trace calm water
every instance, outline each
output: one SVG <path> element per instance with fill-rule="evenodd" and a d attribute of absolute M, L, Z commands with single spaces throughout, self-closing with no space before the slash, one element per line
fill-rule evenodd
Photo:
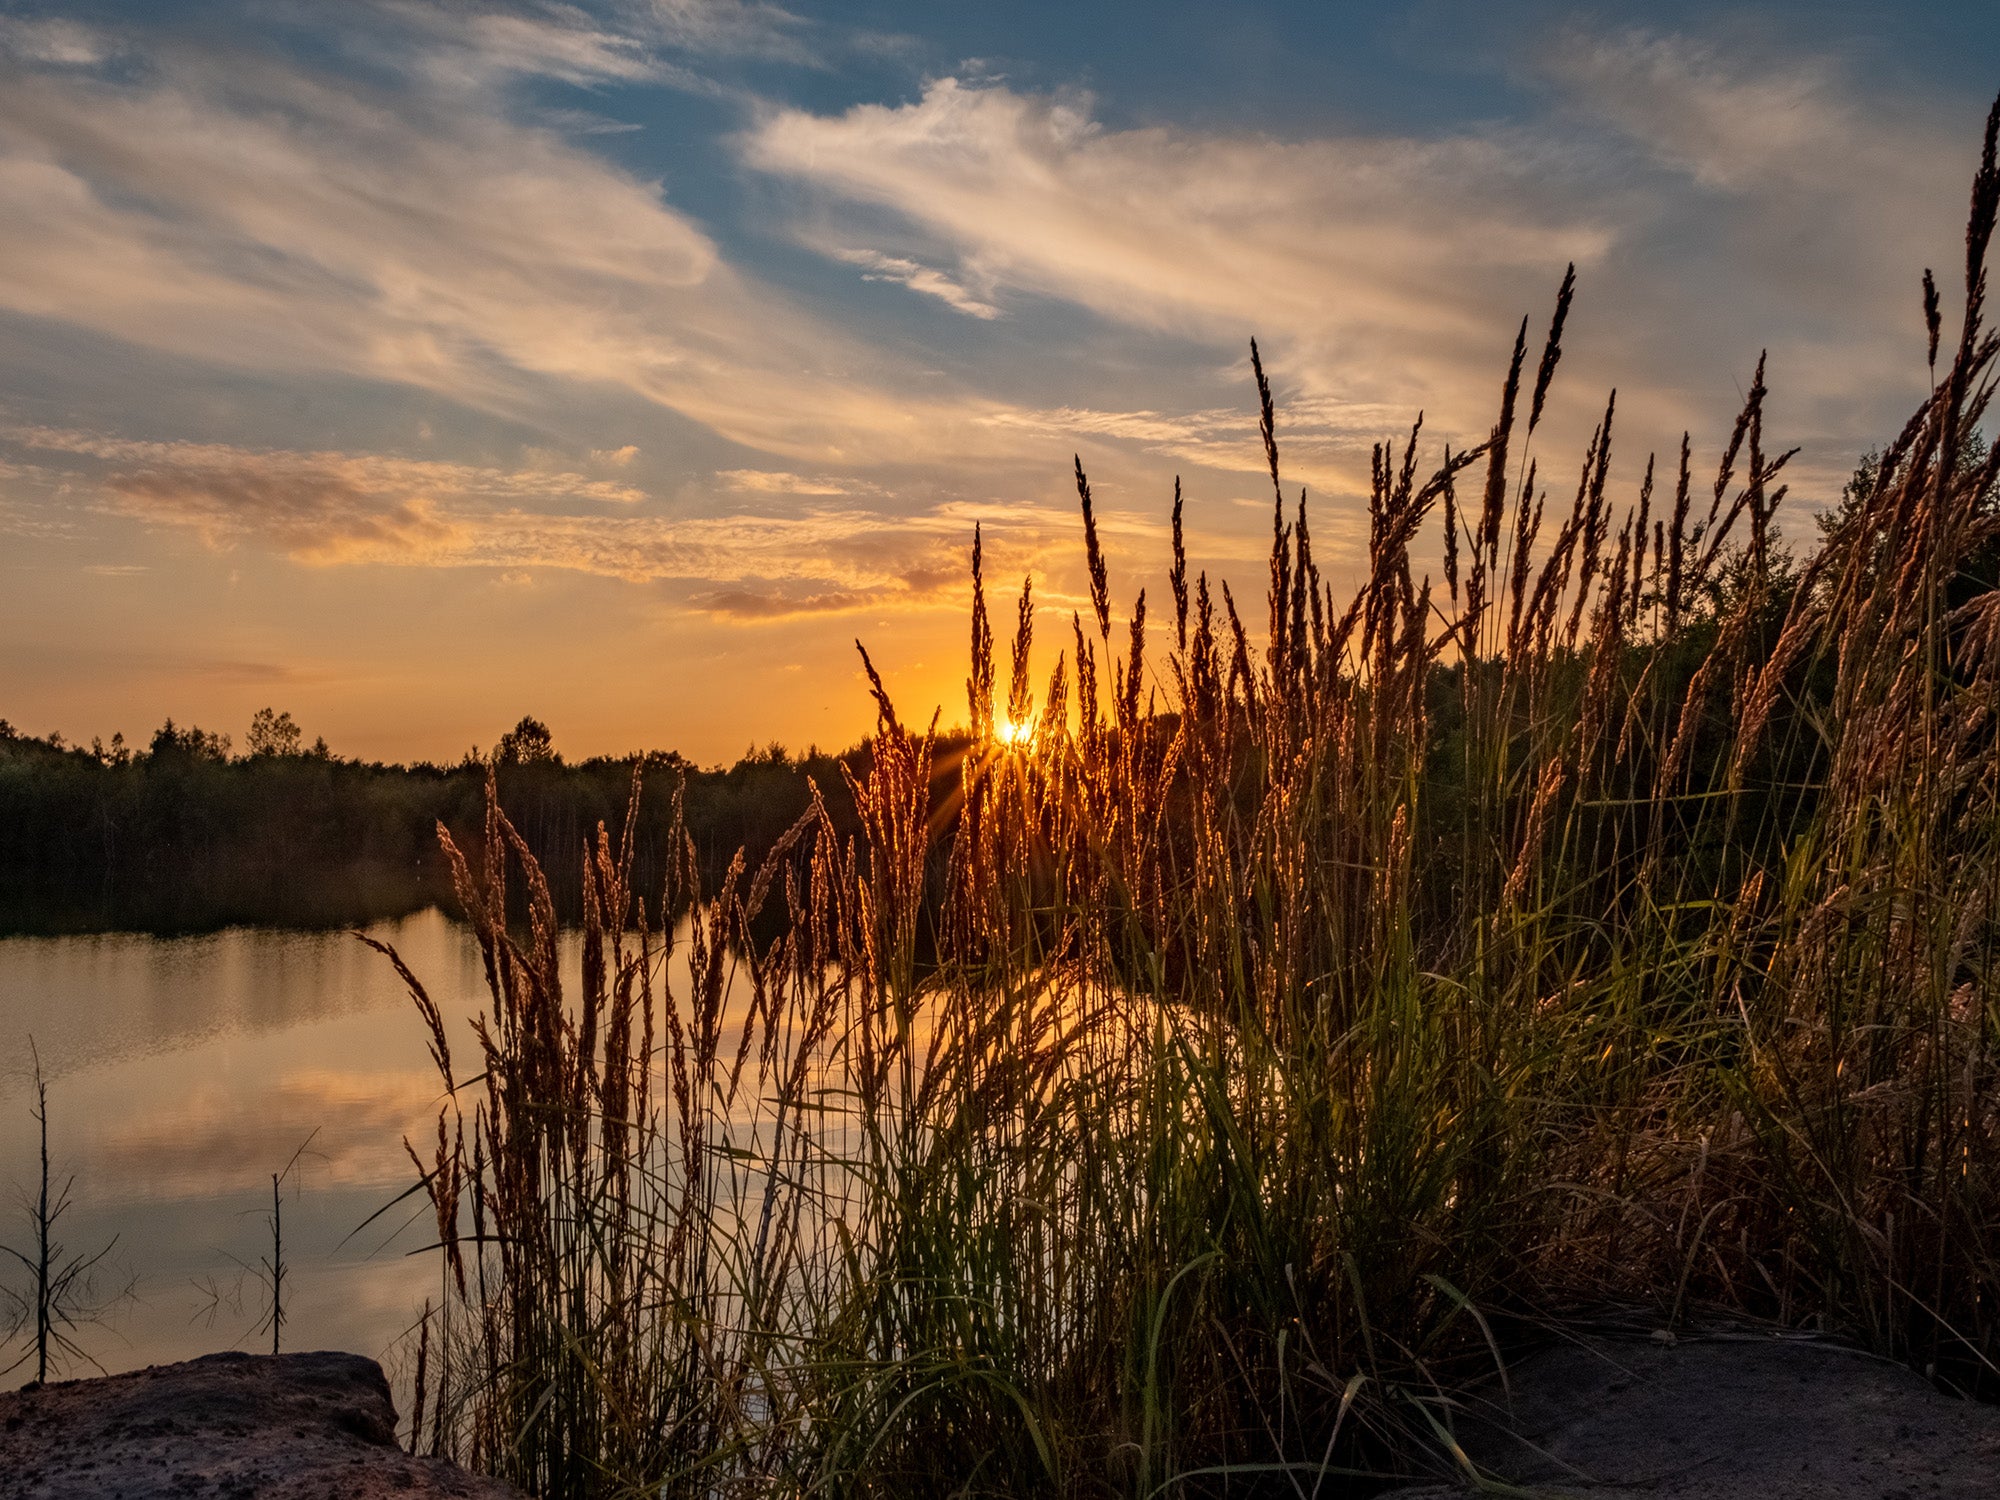
<path fill-rule="evenodd" d="M 254 1331 L 268 1309 L 268 1292 L 246 1271 L 269 1252 L 270 1177 L 311 1137 L 283 1201 L 287 1281 L 285 1348 L 343 1348 L 395 1363 L 397 1341 L 439 1285 L 435 1256 L 409 1254 L 430 1240 L 428 1202 L 414 1197 L 358 1234 L 354 1230 L 416 1179 L 400 1142 L 434 1143 L 439 1086 L 415 1010 L 387 961 L 347 935 L 242 929 L 165 940 L 136 935 L 0 939 L 0 1243 L 28 1251 L 36 1172 L 29 1066 L 31 1035 L 49 1079 L 50 1147 L 57 1181 L 72 1175 L 74 1206 L 58 1228 L 68 1247 L 90 1249 L 118 1236 L 103 1279 L 133 1291 L 77 1341 L 112 1372 L 230 1347 L 269 1348 L 269 1334 Z M 370 928 L 370 935 L 395 945 L 455 1023 L 486 1007 L 481 962 L 470 932 L 433 911 Z M 477 1071 L 468 1027 L 453 1044 L 461 1074 Z M 19 1276 L 0 1266 L 0 1285 L 26 1290 Z M 27 1366 L 0 1381 L 9 1387 L 33 1375 Z M 17 1338 L 0 1365 L 22 1352 Z"/>

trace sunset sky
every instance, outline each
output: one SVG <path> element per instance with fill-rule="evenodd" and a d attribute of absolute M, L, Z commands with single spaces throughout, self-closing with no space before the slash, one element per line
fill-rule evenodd
<path fill-rule="evenodd" d="M 963 719 L 968 544 L 983 521 L 995 586 L 1033 574 L 1051 647 L 1083 584 L 1070 455 L 1080 452 L 1104 509 L 1118 598 L 1161 584 L 1169 497 L 1182 476 L 1194 561 L 1258 597 L 1270 516 L 1246 355 L 1255 333 L 1276 379 L 1288 476 L 1315 496 L 1314 541 L 1339 577 L 1364 539 L 1368 447 L 1426 412 L 1426 434 L 1455 446 L 1484 437 L 1519 318 L 1539 337 L 1567 261 L 1581 283 L 1544 457 L 1562 473 L 1616 385 L 1620 495 L 1688 427 L 1709 464 L 1768 346 L 1771 446 L 1797 445 L 1795 538 L 1866 448 L 1890 437 L 1926 386 L 1919 275 L 1936 266 L 1951 320 L 1978 129 L 2000 80 L 2000 5 L 770 4 L 699 0 L 569 4 L 0 2 L 0 714 L 25 731 L 142 738 L 167 715 L 236 735 L 268 703 L 352 756 L 454 759 L 534 712 L 569 756 L 673 746 L 708 764 L 769 740 L 844 746 L 870 725 L 851 640 L 865 639 L 907 715 Z"/>

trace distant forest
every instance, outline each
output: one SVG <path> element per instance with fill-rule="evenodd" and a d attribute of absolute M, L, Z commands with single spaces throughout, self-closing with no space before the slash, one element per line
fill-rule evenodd
<path fill-rule="evenodd" d="M 839 828 L 855 826 L 842 763 L 859 773 L 870 761 L 867 743 L 834 756 L 813 750 L 797 758 L 775 743 L 725 769 L 702 770 L 672 751 L 565 762 L 545 724 L 527 716 L 486 755 L 469 752 L 457 765 L 372 763 L 341 757 L 320 740 L 308 746 L 290 714 L 263 709 L 236 752 L 230 736 L 166 721 L 144 747 L 66 744 L 59 733 L 35 738 L 0 718 L 0 934 L 132 930 L 185 933 L 239 924 L 331 927 L 401 915 L 434 904 L 457 910 L 435 828 L 441 823 L 469 850 L 479 843 L 488 767 L 497 778 L 503 806 L 555 881 L 557 905 L 568 918 L 579 910 L 579 854 L 601 820 L 616 837 L 623 826 L 635 765 L 644 775 L 635 871 L 650 908 L 661 893 L 667 830 L 677 790 L 711 890 L 740 846 L 756 859 L 806 810 L 816 781 Z"/>

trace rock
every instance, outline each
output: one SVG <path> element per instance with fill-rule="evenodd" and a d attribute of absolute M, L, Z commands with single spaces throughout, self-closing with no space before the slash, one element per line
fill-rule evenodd
<path fill-rule="evenodd" d="M 386 1380 L 376 1362 L 353 1354 L 325 1352 L 269 1356 L 227 1353 L 120 1375 L 24 1388 L 0 1395 L 0 1496 L 7 1500 L 245 1500 L 278 1496 L 288 1500 L 369 1500 L 382 1496 L 519 1500 L 513 1488 L 439 1460 L 409 1456 L 396 1445 L 396 1416 Z"/>
<path fill-rule="evenodd" d="M 1831 1341 L 1760 1333 L 1732 1332 L 1682 1339 L 1587 1339 L 1543 1351 L 1510 1371 L 1511 1399 L 1496 1387 L 1482 1394 L 1457 1424 L 1460 1441 L 1473 1461 L 1505 1480 L 1550 1496 L 1665 1497 L 1711 1500 L 1975 1500 L 2000 1494 L 2000 1408 L 1947 1397 L 1909 1370 Z M 1441 1500 L 1467 1491 L 1436 1485 L 1395 1492 L 1398 1500 Z"/>

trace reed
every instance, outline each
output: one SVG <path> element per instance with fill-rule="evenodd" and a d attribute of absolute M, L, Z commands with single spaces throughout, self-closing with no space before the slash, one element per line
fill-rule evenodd
<path fill-rule="evenodd" d="M 36 1194 L 21 1203 L 32 1234 L 29 1251 L 0 1246 L 27 1274 L 27 1288 L 0 1288 L 0 1299 L 12 1306 L 0 1347 L 22 1335 L 23 1347 L 18 1356 L 0 1369 L 5 1376 L 33 1361 L 35 1383 L 47 1382 L 52 1367 L 85 1364 L 103 1374 L 103 1367 L 76 1341 L 82 1325 L 102 1321 L 109 1310 L 132 1294 L 131 1284 L 109 1288 L 100 1279 L 102 1265 L 116 1246 L 116 1237 L 95 1249 L 81 1252 L 67 1247 L 57 1238 L 59 1221 L 73 1206 L 73 1177 L 56 1183 L 50 1168 L 48 1082 L 32 1035 L 29 1040 L 33 1105 L 39 1144 L 39 1176 Z"/>
<path fill-rule="evenodd" d="M 1253 345 L 1274 526 L 1261 653 L 1226 586 L 1188 567 L 1175 492 L 1171 633 L 1150 661 L 1143 589 L 1119 632 L 1087 475 L 1075 466 L 1092 602 L 1039 693 L 1028 668 L 1036 604 L 1021 591 L 1003 719 L 979 538 L 974 539 L 968 750 L 903 721 L 869 662 L 879 722 L 867 771 L 849 777 L 861 833 L 843 840 L 819 801 L 765 863 L 703 891 L 690 845 L 652 906 L 631 887 L 632 847 L 603 833 L 585 860 L 581 990 L 565 992 L 546 880 L 493 797 L 475 854 L 445 842 L 492 991 L 474 1077 L 458 1078 L 441 1016 L 412 974 L 448 1099 L 420 1165 L 437 1217 L 445 1313 L 428 1321 L 432 1445 L 550 1494 L 1352 1492 L 1381 1477 L 1456 1462 L 1454 1392 L 1503 1361 L 1525 1325 L 1576 1303 L 1629 1298 L 1672 1320 L 1703 1303 L 1840 1329 L 1965 1389 L 2000 1390 L 2000 1092 L 1992 970 L 2000 870 L 1999 459 L 1977 445 L 2000 347 L 1983 323 L 1985 260 L 2000 196 L 1995 107 L 1972 195 L 1961 329 L 1941 375 L 1840 527 L 1801 565 L 1774 529 L 1788 454 L 1769 451 L 1761 361 L 1702 508 L 1684 438 L 1671 497 L 1610 492 L 1614 398 L 1553 513 L 1534 444 L 1576 287 L 1565 275 L 1521 423 L 1525 321 L 1485 443 L 1428 455 L 1418 426 L 1375 451 L 1365 578 L 1343 603 L 1313 558 L 1306 498 L 1285 486 L 1279 411 Z M 1414 560 L 1443 522 L 1443 589 Z M 1925 274 L 1926 330 L 1938 357 L 1938 292 Z"/>

